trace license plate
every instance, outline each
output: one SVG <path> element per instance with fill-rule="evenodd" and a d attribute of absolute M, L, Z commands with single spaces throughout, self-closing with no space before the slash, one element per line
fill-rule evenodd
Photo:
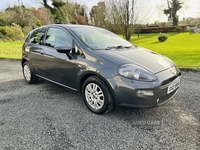
<path fill-rule="evenodd" d="M 172 92 L 178 88 L 180 84 L 180 79 L 175 83 L 173 84 L 168 87 L 167 94 L 171 93 Z"/>

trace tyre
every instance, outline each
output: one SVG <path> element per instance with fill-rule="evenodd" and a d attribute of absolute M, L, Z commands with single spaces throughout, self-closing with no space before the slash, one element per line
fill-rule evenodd
<path fill-rule="evenodd" d="M 82 91 L 83 99 L 85 103 L 89 110 L 97 114 L 103 114 L 112 110 L 113 108 L 113 100 L 110 92 L 107 86 L 104 81 L 99 78 L 95 76 L 94 76 L 87 78 L 83 85 Z"/>
<path fill-rule="evenodd" d="M 38 76 L 37 78 L 31 70 L 30 66 L 28 62 L 24 62 L 22 66 L 23 73 L 24 79 L 25 79 L 27 83 L 32 84 L 37 82 L 38 80 Z"/>

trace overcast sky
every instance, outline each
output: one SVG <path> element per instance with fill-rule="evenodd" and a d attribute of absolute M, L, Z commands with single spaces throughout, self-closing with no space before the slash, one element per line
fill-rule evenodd
<path fill-rule="evenodd" d="M 199 16 L 196 15 L 198 11 L 199 9 L 200 11 L 200 0 L 189 0 L 187 4 L 187 8 L 184 9 L 180 9 L 182 10 L 178 12 L 180 16 L 180 19 L 184 18 L 183 17 L 187 18 L 188 17 L 200 17 L 200 13 L 199 11 Z M 167 21 L 167 16 L 164 15 L 162 11 L 163 8 L 161 7 L 167 8 L 167 6 L 164 6 L 159 3 L 163 3 L 163 1 L 161 0 L 151 0 L 151 5 L 156 7 L 152 7 L 153 10 L 151 11 L 153 12 L 152 16 L 149 20 L 150 23 L 152 23 L 156 21 Z M 19 5 L 19 2 L 27 7 L 33 7 L 37 8 L 42 6 L 41 5 L 39 2 L 43 1 L 41 0 L 1 0 L 0 5 L 0 9 L 1 11 L 8 7 L 8 6 Z M 91 7 L 97 4 L 100 0 L 69 0 L 72 1 L 77 2 L 83 5 L 86 5 L 90 10 L 91 8 Z M 48 0 L 50 1 L 52 0 Z M 158 11 L 159 10 L 161 11 Z M 180 15 L 181 14 L 183 15 Z"/>

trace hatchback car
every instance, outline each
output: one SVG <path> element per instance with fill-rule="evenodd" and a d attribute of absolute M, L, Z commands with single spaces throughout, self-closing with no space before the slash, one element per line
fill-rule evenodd
<path fill-rule="evenodd" d="M 77 25 L 48 25 L 35 29 L 29 33 L 23 45 L 23 51 L 21 63 L 24 77 L 27 82 L 31 84 L 35 83 L 40 78 L 68 88 L 80 92 L 87 107 L 93 112 L 98 114 L 102 114 L 111 110 L 116 107 L 146 108 L 159 106 L 170 100 L 176 93 L 180 84 L 181 73 L 174 63 L 168 58 L 159 54 L 141 47 L 135 46 L 111 32 L 101 28 L 91 26 Z"/>

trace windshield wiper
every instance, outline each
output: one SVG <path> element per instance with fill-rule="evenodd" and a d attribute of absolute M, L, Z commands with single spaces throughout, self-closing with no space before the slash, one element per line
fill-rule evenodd
<path fill-rule="evenodd" d="M 107 47 L 106 50 L 115 49 L 119 49 L 124 47 L 122 46 L 109 46 L 111 47 Z"/>
<path fill-rule="evenodd" d="M 107 47 L 106 50 L 115 49 L 127 48 L 128 49 L 134 47 L 132 46 L 109 46 L 111 47 Z"/>
<path fill-rule="evenodd" d="M 133 45 L 129 46 L 123 47 L 126 48 L 128 49 L 133 47 Z"/>

